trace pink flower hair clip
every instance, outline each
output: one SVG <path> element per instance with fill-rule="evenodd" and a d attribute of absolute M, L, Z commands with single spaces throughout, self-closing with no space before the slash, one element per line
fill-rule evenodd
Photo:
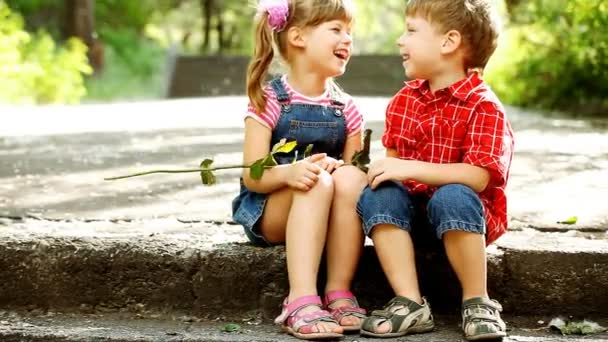
<path fill-rule="evenodd" d="M 268 24 L 273 31 L 277 32 L 281 32 L 286 26 L 289 13 L 289 7 L 288 0 L 259 0 L 258 13 L 268 12 Z"/>

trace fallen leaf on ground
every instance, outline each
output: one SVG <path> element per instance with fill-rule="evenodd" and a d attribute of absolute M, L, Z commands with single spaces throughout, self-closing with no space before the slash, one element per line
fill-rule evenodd
<path fill-rule="evenodd" d="M 595 334 L 607 331 L 608 329 L 592 321 L 587 320 L 579 321 L 566 321 L 559 317 L 551 320 L 549 324 L 549 328 L 559 331 L 564 335 L 570 335 L 574 334 L 581 335 Z"/>

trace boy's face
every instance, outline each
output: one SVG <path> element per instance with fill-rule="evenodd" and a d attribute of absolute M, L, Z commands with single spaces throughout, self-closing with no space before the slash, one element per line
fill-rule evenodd
<path fill-rule="evenodd" d="M 408 16 L 405 21 L 405 32 L 401 35 L 397 41 L 400 54 L 403 58 L 403 64 L 405 71 L 407 77 L 413 79 L 417 78 L 424 79 L 430 79 L 439 72 L 442 59 L 441 47 L 444 42 L 444 35 L 438 33 L 428 20 L 419 16 L 412 17 Z"/>

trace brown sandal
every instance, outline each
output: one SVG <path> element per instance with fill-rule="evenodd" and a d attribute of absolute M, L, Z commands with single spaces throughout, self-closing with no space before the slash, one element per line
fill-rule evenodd
<path fill-rule="evenodd" d="M 466 340 L 470 341 L 485 340 L 491 340 L 501 338 L 506 336 L 506 325 L 499 315 L 502 310 L 502 306 L 495 300 L 481 297 L 475 297 L 464 301 L 462 305 L 462 327 Z"/>
<path fill-rule="evenodd" d="M 364 320 L 362 324 L 361 331 L 362 336 L 380 337 L 384 338 L 391 337 L 398 337 L 413 333 L 422 333 L 434 330 L 434 321 L 428 304 L 423 297 L 423 304 L 421 305 L 405 297 L 398 296 L 390 300 L 383 310 L 374 310 L 369 317 Z M 383 333 L 377 332 L 378 327 L 384 323 L 388 323 L 390 328 L 387 332 Z"/>

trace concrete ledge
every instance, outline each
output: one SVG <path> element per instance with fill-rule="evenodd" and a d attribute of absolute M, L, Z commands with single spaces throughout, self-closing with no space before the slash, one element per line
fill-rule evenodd
<path fill-rule="evenodd" d="M 131 223 L 124 223 L 124 233 L 90 235 L 85 223 L 74 223 L 84 225 L 79 234 L 56 233 L 52 236 L 23 232 L 19 233 L 18 226 L 0 228 L 0 307 L 85 312 L 123 311 L 130 312 L 184 312 L 199 316 L 228 315 L 260 310 L 269 318 L 276 315 L 279 304 L 287 290 L 284 247 L 258 248 L 244 243 L 209 244 L 209 234 L 221 232 L 229 242 L 232 235 L 242 239 L 238 226 L 210 224 L 174 231 L 170 230 L 144 235 L 129 230 Z M 608 243 L 603 239 L 568 236 L 562 233 L 543 233 L 531 230 L 507 233 L 489 252 L 489 288 L 491 295 L 502 302 L 506 312 L 515 315 L 525 314 L 608 315 L 608 297 L 605 290 L 608 282 Z M 458 313 L 460 291 L 443 253 L 418 253 L 418 267 L 423 290 L 437 312 Z M 372 246 L 367 246 L 353 287 L 363 306 L 371 308 L 381 306 L 392 294 L 378 264 Z M 98 222 L 97 225 L 116 225 L 121 223 Z M 57 222 L 50 225 L 68 224 Z"/>

